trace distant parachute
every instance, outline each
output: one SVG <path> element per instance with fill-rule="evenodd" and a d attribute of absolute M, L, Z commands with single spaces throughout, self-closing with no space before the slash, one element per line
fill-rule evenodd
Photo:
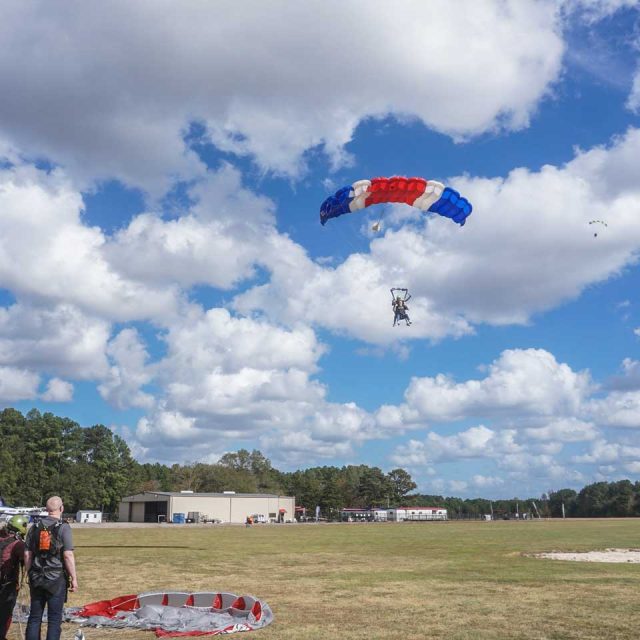
<path fill-rule="evenodd" d="M 436 181 L 415 177 L 394 176 L 389 178 L 383 177 L 357 181 L 340 189 L 322 203 L 320 211 L 320 221 L 323 226 L 327 220 L 363 209 L 374 204 L 387 203 L 404 203 L 422 210 L 437 213 L 452 220 L 462 226 L 472 211 L 472 204 L 456 191 Z M 381 227 L 376 223 L 372 228 L 375 232 Z"/>
<path fill-rule="evenodd" d="M 601 220 L 593 220 L 589 222 L 589 225 L 602 225 L 605 227 L 609 227 L 607 223 Z M 598 235 L 597 231 L 594 231 L 594 237 L 597 237 Z M 595 229 L 599 229 L 598 228 L 597 226 L 593 228 Z"/>

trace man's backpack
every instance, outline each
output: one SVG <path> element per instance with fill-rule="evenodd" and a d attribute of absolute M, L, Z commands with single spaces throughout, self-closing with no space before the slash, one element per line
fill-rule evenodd
<path fill-rule="evenodd" d="M 65 574 L 62 553 L 63 545 L 60 533 L 60 529 L 63 523 L 59 521 L 48 525 L 41 520 L 34 525 L 29 537 L 29 550 L 34 554 L 29 575 L 30 583 L 34 586 L 43 586 L 49 583 L 54 582 Z"/>
<path fill-rule="evenodd" d="M 0 538 L 0 585 L 4 585 L 6 581 L 11 581 L 11 576 L 15 569 L 10 564 L 11 552 L 12 554 L 11 546 L 19 540 L 14 535 L 8 535 L 8 536 Z"/>

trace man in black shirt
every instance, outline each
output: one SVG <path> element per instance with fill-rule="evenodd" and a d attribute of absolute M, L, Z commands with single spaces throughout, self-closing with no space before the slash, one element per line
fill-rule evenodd
<path fill-rule="evenodd" d="M 46 507 L 48 515 L 30 528 L 26 538 L 25 567 L 29 577 L 31 600 L 31 607 L 26 630 L 26 640 L 40 640 L 40 633 L 44 609 L 47 608 L 47 631 L 46 640 L 60 640 L 62 616 L 68 588 L 75 592 L 78 588 L 71 527 L 61 520 L 64 506 L 60 497 L 54 496 L 47 501 Z"/>

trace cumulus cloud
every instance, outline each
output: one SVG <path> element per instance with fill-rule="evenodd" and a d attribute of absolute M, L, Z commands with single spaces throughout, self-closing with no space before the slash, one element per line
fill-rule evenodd
<path fill-rule="evenodd" d="M 604 439 L 599 439 L 591 444 L 589 452 L 583 455 L 578 455 L 573 458 L 574 462 L 579 463 L 598 464 L 600 465 L 612 463 L 617 463 L 625 461 L 630 462 L 635 462 L 640 461 L 640 447 L 631 446 L 626 444 L 608 441 Z"/>
<path fill-rule="evenodd" d="M 640 362 L 631 358 L 625 358 L 622 363 L 622 375 L 615 376 L 605 385 L 610 389 L 623 391 L 630 390 L 640 390 Z"/>
<path fill-rule="evenodd" d="M 12 402 L 35 399 L 37 396 L 38 387 L 40 383 L 40 377 L 38 374 L 28 370 L 5 366 L 0 366 L 0 402 Z"/>
<path fill-rule="evenodd" d="M 145 282 L 152 286 L 178 284 L 185 289 L 200 283 L 226 289 L 253 275 L 263 253 L 271 248 L 271 236 L 275 236 L 274 204 L 266 198 L 257 195 L 242 186 L 240 171 L 225 163 L 217 172 L 210 172 L 190 188 L 189 195 L 194 202 L 183 214 L 168 221 L 158 214 L 147 213 L 134 217 L 126 228 L 119 231 L 105 250 L 111 264 L 116 265 L 121 273 L 134 280 Z"/>
<path fill-rule="evenodd" d="M 563 442 L 577 442 L 594 440 L 598 435 L 598 429 L 591 423 L 583 421 L 574 417 L 567 417 L 552 420 L 543 426 L 525 429 L 525 434 L 533 440 Z"/>
<path fill-rule="evenodd" d="M 43 308 L 26 303 L 17 303 L 5 308 L 0 308 L 0 364 L 28 368 L 49 373 L 54 373 L 79 379 L 92 379 L 104 375 L 107 370 L 105 351 L 110 329 L 109 322 L 84 314 L 72 305 L 61 303 L 53 307 Z"/>
<path fill-rule="evenodd" d="M 264 321 L 232 317 L 225 309 L 212 309 L 206 312 L 193 308 L 189 315 L 175 322 L 165 334 L 167 355 L 155 366 L 158 382 L 162 389 L 156 410 L 138 425 L 138 436 L 146 443 L 151 439 L 178 438 L 190 446 L 197 442 L 206 446 L 212 437 L 247 438 L 271 431 L 293 431 L 315 416 L 316 410 L 324 406 L 325 388 L 310 376 L 317 371 L 317 361 L 324 351 L 313 332 L 305 327 L 289 330 L 271 325 Z M 318 433 L 328 429 L 319 422 Z M 342 434 L 341 439 L 348 439 L 349 434 Z"/>
<path fill-rule="evenodd" d="M 158 213 L 145 213 L 135 217 L 111 238 L 99 228 L 86 225 L 83 220 L 84 199 L 61 171 L 46 172 L 24 164 L 0 168 L 0 203 L 3 213 L 0 223 L 0 279 L 19 299 L 33 301 L 29 306 L 48 307 L 55 304 L 56 311 L 36 312 L 43 322 L 50 314 L 82 316 L 87 324 L 92 317 L 113 320 L 153 319 L 165 323 L 183 306 L 185 293 L 193 286 L 203 284 L 221 288 L 229 288 L 254 275 L 256 267 L 282 249 L 302 252 L 294 243 L 275 232 L 274 203 L 242 187 L 240 172 L 228 165 L 208 174 L 190 188 L 192 203 L 177 217 L 167 221 Z M 18 326 L 30 315 L 21 304 L 11 311 L 3 323 Z M 95 319 L 93 325 L 105 327 L 105 320 Z M 33 317 L 26 324 L 32 327 L 37 320 Z"/>
<path fill-rule="evenodd" d="M 73 398 L 74 385 L 64 380 L 57 378 L 53 378 L 48 381 L 46 389 L 40 398 L 47 402 L 70 402 Z"/>
<path fill-rule="evenodd" d="M 545 350 L 528 349 L 524 350 L 506 350 L 488 367 L 487 374 L 483 379 L 457 383 L 450 377 L 440 374 L 435 377 L 413 378 L 405 393 L 405 404 L 398 407 L 382 407 L 377 414 L 381 423 L 388 427 L 394 424 L 398 426 L 404 422 L 455 421 L 471 416 L 491 416 L 502 419 L 532 416 L 569 416 L 578 410 L 592 388 L 589 372 L 576 373 L 566 364 L 557 362 L 554 356 Z"/>
<path fill-rule="evenodd" d="M 405 4 L 402 12 L 381 1 L 366 4 L 316 1 L 297 6 L 281 1 L 265 4 L 256 0 L 223 8 L 186 0 L 177 7 L 171 3 L 137 2 L 135 6 L 112 1 L 101 4 L 101 10 L 74 2 L 57 3 L 55 10 L 45 1 L 3 4 L 0 24 L 2 99 L 0 106 L 0 134 L 31 155 L 44 155 L 60 163 L 81 180 L 110 177 L 160 193 L 173 178 L 198 176 L 204 168 L 181 141 L 189 122 L 202 121 L 219 148 L 252 155 L 261 168 L 293 175 L 304 169 L 304 151 L 322 146 L 335 166 L 349 161 L 343 149 L 360 121 L 389 114 L 418 119 L 434 129 L 458 138 L 500 128 L 523 128 L 560 73 L 563 48 L 558 11 L 554 2 L 525 3 L 492 1 L 466 3 L 463 11 L 445 0 L 427 5 L 416 0 Z M 465 47 L 459 47 L 459 38 L 436 37 L 445 33 L 464 33 Z M 385 34 L 385 47 L 379 47 L 380 34 Z"/>
<path fill-rule="evenodd" d="M 153 396 L 143 391 L 143 387 L 151 382 L 153 375 L 151 368 L 147 366 L 148 354 L 143 343 L 135 329 L 124 329 L 111 340 L 107 348 L 107 353 L 113 363 L 98 389 L 100 395 L 111 404 L 121 409 L 132 407 L 147 408 L 153 407 Z"/>
<path fill-rule="evenodd" d="M 175 306 L 176 290 L 171 287 L 147 287 L 139 282 L 122 277 L 121 273 L 104 256 L 105 236 L 99 228 L 86 226 L 82 221 L 83 200 L 80 193 L 72 187 L 65 175 L 59 171 L 46 172 L 25 164 L 0 169 L 0 279 L 17 296 L 36 300 L 75 306 L 87 313 L 106 318 L 119 319 L 145 318 L 171 312 Z"/>
<path fill-rule="evenodd" d="M 592 400 L 589 404 L 589 410 L 594 420 L 603 425 L 614 427 L 618 427 L 636 429 L 640 428 L 640 390 L 634 390 L 632 391 L 613 391 L 603 398 Z"/>
<path fill-rule="evenodd" d="M 515 441 L 516 430 L 495 431 L 481 425 L 466 430 L 451 436 L 442 436 L 433 432 L 428 433 L 425 441 L 412 440 L 406 445 L 400 445 L 395 451 L 392 457 L 394 463 L 400 464 L 400 460 L 407 460 L 412 465 L 423 465 L 435 462 L 449 461 L 467 458 L 491 458 L 500 457 L 506 454 L 519 452 L 521 448 Z"/>

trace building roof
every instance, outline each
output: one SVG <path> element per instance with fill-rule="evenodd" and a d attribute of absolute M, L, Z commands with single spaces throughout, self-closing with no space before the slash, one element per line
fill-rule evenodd
<path fill-rule="evenodd" d="M 229 497 L 252 498 L 293 498 L 293 496 L 288 496 L 273 494 L 257 494 L 228 492 L 226 493 L 207 493 L 185 492 L 146 491 L 140 493 L 122 498 L 123 501 L 130 500 L 142 495 L 152 495 L 166 497 Z"/>
<path fill-rule="evenodd" d="M 397 507 L 394 509 L 399 510 L 412 510 L 416 511 L 423 510 L 446 510 L 446 508 L 444 507 L 427 506 L 427 507 L 405 506 L 400 506 L 402 507 Z"/>

